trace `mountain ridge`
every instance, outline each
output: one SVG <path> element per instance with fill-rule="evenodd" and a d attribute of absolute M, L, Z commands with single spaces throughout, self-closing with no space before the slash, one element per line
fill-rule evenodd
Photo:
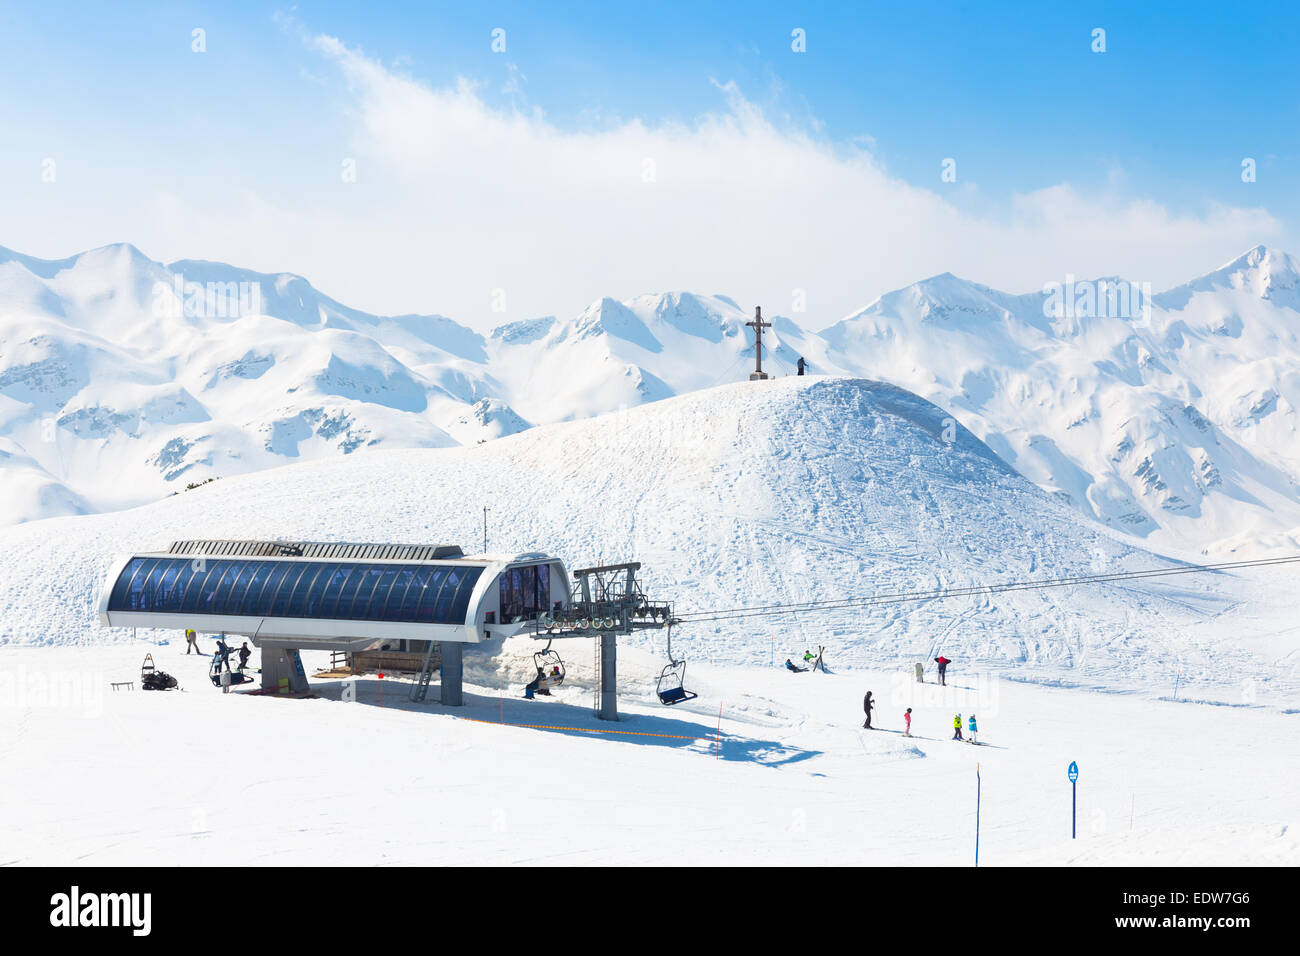
<path fill-rule="evenodd" d="M 730 297 L 681 291 L 596 300 L 576 316 L 512 320 L 484 334 L 438 314 L 374 315 L 339 303 L 293 272 L 265 273 L 198 258 L 158 263 L 127 242 L 44 261 L 0 247 L 0 435 L 13 445 L 0 476 L 16 503 L 0 523 L 40 516 L 42 499 L 93 512 L 140 504 L 194 480 L 375 447 L 471 445 L 545 423 L 584 418 L 743 378 L 752 355 L 751 314 Z M 814 374 L 885 379 L 945 408 L 1014 468 L 1088 517 L 1162 548 L 1235 551 L 1252 538 L 1292 542 L 1300 525 L 1300 456 L 1292 454 L 1300 396 L 1300 347 L 1295 334 L 1300 288 L 1295 258 L 1259 244 L 1209 273 L 1157 294 L 1141 292 L 1112 315 L 1106 289 L 1124 280 L 1074 280 L 1068 285 L 1094 295 L 1083 314 L 1050 291 L 1009 293 L 944 272 L 885 294 L 818 333 L 770 310 L 764 360 L 771 373 L 789 374 L 801 356 Z M 104 488 L 104 473 L 122 475 L 121 488 Z"/>

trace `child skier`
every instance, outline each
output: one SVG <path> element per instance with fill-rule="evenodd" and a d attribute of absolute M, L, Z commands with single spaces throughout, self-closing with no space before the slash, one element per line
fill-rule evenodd
<path fill-rule="evenodd" d="M 868 691 L 864 698 L 863 705 L 866 718 L 864 724 L 864 729 L 871 729 L 871 717 L 874 704 L 872 692 Z"/>
<path fill-rule="evenodd" d="M 904 717 L 905 725 L 904 736 L 911 737 L 910 729 L 912 718 L 912 709 L 910 707 L 906 709 Z"/>
<path fill-rule="evenodd" d="M 977 743 L 977 724 L 975 715 L 971 714 L 969 718 L 968 725 L 971 743 Z"/>
<path fill-rule="evenodd" d="M 962 718 L 959 712 L 954 718 L 954 735 L 952 739 L 957 740 L 963 740 L 962 731 Z"/>

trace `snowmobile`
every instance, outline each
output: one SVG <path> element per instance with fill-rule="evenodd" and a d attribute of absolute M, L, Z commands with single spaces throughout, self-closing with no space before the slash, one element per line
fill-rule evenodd
<path fill-rule="evenodd" d="M 178 681 L 172 676 L 156 669 L 151 654 L 146 654 L 141 670 L 141 686 L 144 691 L 164 691 L 178 688 Z"/>

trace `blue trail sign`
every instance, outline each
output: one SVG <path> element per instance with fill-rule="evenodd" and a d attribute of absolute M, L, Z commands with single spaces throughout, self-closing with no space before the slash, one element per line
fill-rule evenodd
<path fill-rule="evenodd" d="M 1067 775 L 1072 785 L 1072 839 L 1077 838 L 1077 783 L 1079 772 L 1077 762 L 1071 762 L 1067 771 Z"/>

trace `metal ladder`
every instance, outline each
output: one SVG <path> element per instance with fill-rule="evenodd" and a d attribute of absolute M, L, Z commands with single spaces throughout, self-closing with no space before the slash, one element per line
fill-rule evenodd
<path fill-rule="evenodd" d="M 424 663 L 416 681 L 412 686 L 409 695 L 409 701 L 419 703 L 426 699 L 430 682 L 435 668 L 434 663 L 434 653 L 438 646 L 437 642 L 430 641 L 429 646 Z"/>

